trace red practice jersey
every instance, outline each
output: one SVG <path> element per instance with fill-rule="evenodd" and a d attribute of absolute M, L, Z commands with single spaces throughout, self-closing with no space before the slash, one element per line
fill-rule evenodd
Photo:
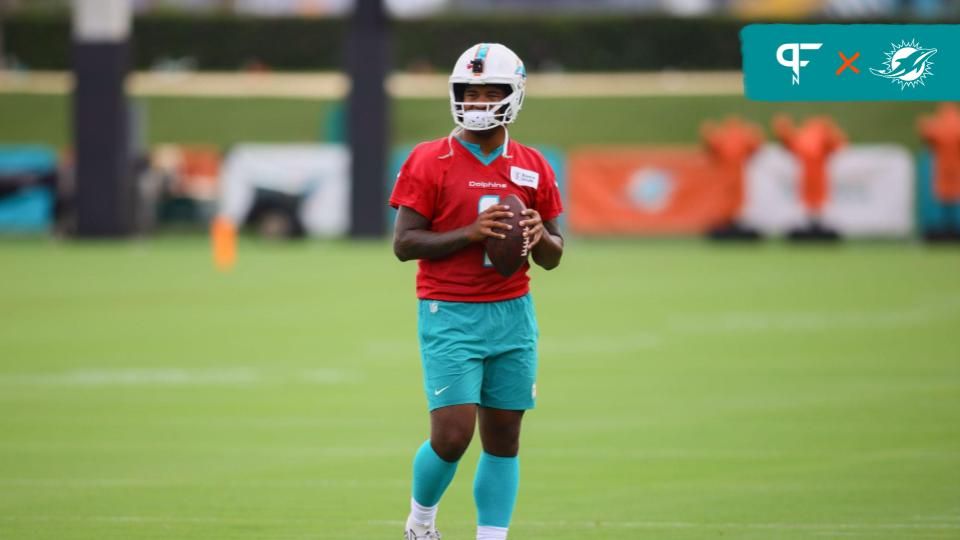
<path fill-rule="evenodd" d="M 563 210 L 553 170 L 544 157 L 536 150 L 512 141 L 508 141 L 507 158 L 502 154 L 486 166 L 458 141 L 443 138 L 417 145 L 400 170 L 390 200 L 390 206 L 406 206 L 430 220 L 430 231 L 445 232 L 467 226 L 475 221 L 479 212 L 513 193 L 529 208 L 536 209 L 544 222 L 556 218 Z M 510 277 L 504 278 L 492 267 L 486 257 L 482 243 L 473 243 L 445 258 L 436 260 L 420 259 L 417 280 L 417 296 L 421 299 L 467 302 L 488 302 L 512 299 L 522 296 L 529 291 L 528 263 Z"/>

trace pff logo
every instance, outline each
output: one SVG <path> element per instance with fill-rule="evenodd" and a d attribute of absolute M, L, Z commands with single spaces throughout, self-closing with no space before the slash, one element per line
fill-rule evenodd
<path fill-rule="evenodd" d="M 777 50 L 776 56 L 779 64 L 785 67 L 791 68 L 793 72 L 792 85 L 799 85 L 800 81 L 800 70 L 809 64 L 809 60 L 803 60 L 800 58 L 802 50 L 817 50 L 822 47 L 823 43 L 783 43 Z M 786 55 L 787 51 L 791 53 L 788 59 Z"/>

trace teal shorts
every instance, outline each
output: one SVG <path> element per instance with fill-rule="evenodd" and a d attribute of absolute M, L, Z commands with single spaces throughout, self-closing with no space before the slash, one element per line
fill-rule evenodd
<path fill-rule="evenodd" d="M 512 410 L 534 409 L 536 394 L 537 350 L 538 331 L 532 298 L 528 294 L 518 298 L 496 302 L 473 303 L 420 300 L 418 321 L 424 388 L 430 410 L 458 404 L 477 404 L 484 407 Z"/>

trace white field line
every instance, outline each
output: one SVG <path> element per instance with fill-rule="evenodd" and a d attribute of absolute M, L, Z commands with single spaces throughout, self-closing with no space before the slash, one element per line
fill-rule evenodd
<path fill-rule="evenodd" d="M 1 426 L 22 425 L 48 425 L 61 424 L 74 426 L 109 427 L 124 428 L 130 425 L 158 427 L 192 427 L 263 429 L 316 428 L 336 428 L 375 429 L 384 432 L 396 427 L 395 423 L 383 418 L 366 417 L 358 418 L 343 416 L 330 417 L 266 416 L 259 415 L 255 418 L 219 415 L 175 416 L 166 416 L 146 419 L 141 417 L 125 418 L 105 418 L 99 413 L 68 415 L 64 414 L 38 415 L 32 413 L 28 416 L 4 417 L 0 420 Z"/>
<path fill-rule="evenodd" d="M 405 487 L 409 485 L 409 480 L 403 479 L 360 480 L 350 479 L 303 479 L 286 481 L 280 480 L 263 481 L 255 480 L 185 480 L 181 481 L 165 479 L 161 480 L 154 480 L 123 478 L 57 479 L 27 478 L 0 478 L 0 487 L 9 488 L 48 488 L 52 489 L 121 488 L 135 487 L 146 488 L 240 488 L 274 489 L 283 488 L 299 489 L 326 488 L 386 488 Z"/>
<path fill-rule="evenodd" d="M 939 523 L 851 523 L 847 522 L 835 523 L 743 522 L 722 522 L 712 523 L 708 522 L 662 521 L 616 521 L 612 520 L 584 521 L 542 521 L 517 519 L 512 527 L 546 528 L 551 529 L 698 529 L 704 530 L 725 529 L 769 530 L 798 530 L 821 531 L 846 530 L 850 531 L 907 530 L 960 530 L 960 523 L 947 522 Z M 393 526 L 402 527 L 405 522 L 397 520 L 374 520 L 367 522 L 372 525 Z"/>
<path fill-rule="evenodd" d="M 295 372 L 274 371 L 266 372 L 250 368 L 225 368 L 203 369 L 181 368 L 116 368 L 112 369 L 84 369 L 55 372 L 4 374 L 0 375 L 0 386 L 49 387 L 154 386 L 246 386 L 292 382 L 323 385 L 335 385 L 361 382 L 363 377 L 360 372 L 337 369 L 312 369 Z"/>
<path fill-rule="evenodd" d="M 378 458 L 407 458 L 412 450 L 392 443 L 381 446 L 284 446 L 234 446 L 215 444 L 189 444 L 157 441 L 151 444 L 107 441 L 86 443 L 65 440 L 61 441 L 27 442 L 0 441 L 0 452 L 52 452 L 58 454 L 67 452 L 118 453 L 211 453 L 219 455 L 264 455 L 279 458 L 293 456 L 307 456 L 313 458 L 363 459 Z M 773 451 L 717 451 L 711 452 L 681 448 L 648 450 L 620 449 L 601 449 L 593 447 L 567 447 L 563 448 L 531 448 L 524 450 L 523 455 L 530 459 L 569 461 L 573 459 L 616 462 L 633 461 L 709 461 L 720 460 L 743 461 L 803 459 L 816 459 L 825 456 L 796 454 Z M 847 461 L 860 463 L 864 462 L 909 459 L 960 461 L 960 450 L 911 449 L 911 448 L 849 454 Z M 816 467 L 836 467 L 837 460 L 826 463 L 817 462 Z"/>
<path fill-rule="evenodd" d="M 392 358 L 401 357 L 409 357 L 415 360 L 419 360 L 419 349 L 417 343 L 417 335 L 414 330 L 407 338 L 391 339 L 375 339 L 365 340 L 362 346 L 361 352 L 364 356 L 375 358 L 383 356 Z"/>
<path fill-rule="evenodd" d="M 681 332 L 733 334 L 773 331 L 802 332 L 812 332 L 832 330 L 848 330 L 889 329 L 915 327 L 955 319 L 960 315 L 960 297 L 945 297 L 907 306 L 863 311 L 733 311 L 710 314 L 681 314 L 669 319 L 668 325 L 672 330 Z"/>
<path fill-rule="evenodd" d="M 128 453 L 149 454 L 158 453 L 169 455 L 174 453 L 228 455 L 260 455 L 276 459 L 288 457 L 328 458 L 364 460 L 374 458 L 408 458 L 411 454 L 411 448 L 401 448 L 394 445 L 379 447 L 346 447 L 308 446 L 241 446 L 221 444 L 186 444 L 160 441 L 150 444 L 143 443 L 113 442 L 79 443 L 68 441 L 18 442 L 0 440 L 0 452 L 47 452 L 58 455 L 67 452 L 87 452 L 99 454 L 116 453 L 124 454 Z"/>
<path fill-rule="evenodd" d="M 958 510 L 956 514 L 947 514 L 927 515 L 915 516 L 911 519 L 918 522 L 950 522 L 952 521 L 960 523 L 960 510 Z"/>
<path fill-rule="evenodd" d="M 587 355 L 636 352 L 660 348 L 662 337 L 647 331 L 624 335 L 598 335 L 592 334 L 572 336 L 568 335 L 541 335 L 538 345 L 540 353 L 548 355 Z M 376 340 L 366 341 L 361 352 L 366 356 L 373 357 L 409 358 L 415 368 L 419 362 L 420 354 L 414 333 L 408 339 Z"/>
<path fill-rule="evenodd" d="M 608 335 L 593 334 L 565 335 L 542 335 L 539 341 L 540 355 L 556 356 L 567 355 L 627 354 L 657 349 L 676 341 L 678 336 L 713 334 L 741 335 L 774 331 L 801 334 L 833 331 L 914 328 L 945 321 L 960 317 L 960 297 L 925 298 L 913 305 L 864 311 L 820 311 L 816 310 L 750 311 L 725 311 L 713 313 L 691 312 L 675 314 L 667 319 L 663 331 L 647 328 L 630 334 Z M 363 344 L 362 354 L 372 357 L 408 357 L 414 360 L 419 360 L 419 351 L 416 346 L 416 336 L 412 333 L 409 339 L 372 340 Z"/>
<path fill-rule="evenodd" d="M 134 72 L 127 78 L 127 92 L 136 96 L 255 97 L 322 99 L 343 99 L 350 91 L 350 81 L 344 74 L 337 72 L 289 73 L 250 73 L 216 72 L 166 73 Z M 742 74 L 737 71 L 727 72 L 574 73 L 530 74 L 527 96 L 542 98 L 736 95 L 743 95 Z M 0 71 L 0 93 L 54 94 L 61 95 L 70 92 L 73 87 L 73 78 L 70 72 L 42 71 L 20 73 Z M 397 73 L 389 76 L 385 85 L 388 95 L 399 98 L 448 98 L 447 76 L 440 74 L 413 74 Z"/>
<path fill-rule="evenodd" d="M 122 524 L 126 523 L 135 524 L 202 524 L 225 525 L 280 525 L 292 523 L 315 523 L 316 521 L 303 518 L 240 518 L 206 517 L 136 516 L 131 515 L 123 516 L 53 516 L 35 515 L 33 516 L 0 516 L 0 522 L 49 523 L 113 523 Z"/>
<path fill-rule="evenodd" d="M 513 527 L 590 530 L 599 529 L 651 529 L 684 529 L 705 530 L 728 529 L 753 530 L 849 531 L 893 531 L 960 530 L 960 523 L 949 522 L 939 523 L 856 523 L 846 522 L 824 523 L 760 522 L 713 522 L 667 521 L 624 521 L 610 520 L 582 521 L 566 520 L 546 521 L 517 519 Z M 239 525 L 304 524 L 317 523 L 320 519 L 292 518 L 248 518 L 145 516 L 128 515 L 120 516 L 0 516 L 0 521 L 6 522 L 41 523 L 83 523 L 184 524 L 232 524 Z M 400 520 L 368 520 L 366 524 L 376 527 L 402 527 L 404 522 Z"/>
<path fill-rule="evenodd" d="M 539 350 L 541 354 L 554 355 L 582 355 L 628 353 L 655 349 L 661 347 L 661 338 L 653 333 L 645 331 L 627 335 L 611 336 L 592 335 L 570 336 L 541 336 L 539 343 Z"/>

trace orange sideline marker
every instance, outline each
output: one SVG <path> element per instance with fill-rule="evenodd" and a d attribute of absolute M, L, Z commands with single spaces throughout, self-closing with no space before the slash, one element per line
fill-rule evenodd
<path fill-rule="evenodd" d="M 236 262 L 236 237 L 237 233 L 235 225 L 227 218 L 223 216 L 217 216 L 214 220 L 211 226 L 211 238 L 214 266 L 221 271 L 228 271 L 233 268 Z"/>

